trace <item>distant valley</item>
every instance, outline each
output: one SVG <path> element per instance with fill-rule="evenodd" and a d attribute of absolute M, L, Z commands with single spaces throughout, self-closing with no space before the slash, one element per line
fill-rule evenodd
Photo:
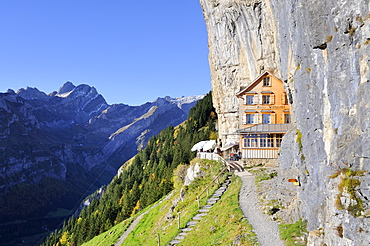
<path fill-rule="evenodd" d="M 43 216 L 49 211 L 59 208 L 71 209 L 86 191 L 92 191 L 104 184 L 108 183 L 122 164 L 136 154 L 138 150 L 146 146 L 148 139 L 170 125 L 176 126 L 185 120 L 190 110 L 202 96 L 175 98 L 166 97 L 157 99 L 139 106 L 131 106 L 123 104 L 109 105 L 93 86 L 85 85 L 74 85 L 70 82 L 66 82 L 59 90 L 48 95 L 35 88 L 20 89 L 17 93 L 9 89 L 6 93 L 0 93 L 0 214 L 1 222 L 4 223 L 18 219 L 27 219 Z M 0 227 L 0 235 L 7 234 Z"/>

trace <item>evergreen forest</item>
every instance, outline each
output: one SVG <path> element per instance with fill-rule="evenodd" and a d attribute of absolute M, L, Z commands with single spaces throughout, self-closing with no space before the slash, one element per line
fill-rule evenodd
<path fill-rule="evenodd" d="M 212 104 L 212 96 L 210 92 L 192 108 L 186 121 L 182 124 L 176 127 L 170 126 L 169 127 L 150 139 L 146 147 L 139 152 L 135 157 L 124 165 L 118 175 L 114 177 L 110 184 L 103 188 L 99 195 L 91 196 L 90 200 L 90 205 L 85 207 L 78 215 L 71 216 L 66 222 L 65 220 L 63 227 L 51 233 L 42 245 L 47 246 L 56 245 L 60 246 L 69 245 L 80 245 L 86 242 L 120 222 L 132 216 L 169 193 L 174 188 L 173 180 L 174 170 L 181 164 L 189 164 L 194 157 L 196 153 L 191 151 L 192 146 L 196 143 L 203 140 L 216 139 L 217 135 L 215 128 L 217 117 Z"/>

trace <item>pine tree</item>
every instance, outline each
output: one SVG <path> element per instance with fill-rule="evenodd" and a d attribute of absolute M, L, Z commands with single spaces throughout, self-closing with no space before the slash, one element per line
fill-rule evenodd
<path fill-rule="evenodd" d="M 109 185 L 104 189 L 104 193 L 100 199 L 96 197 L 92 196 L 91 204 L 83 209 L 77 218 L 72 217 L 65 225 L 62 229 L 50 235 L 50 236 L 43 245 L 54 245 L 60 242 L 61 239 L 63 243 L 75 243 L 76 246 L 80 245 L 119 222 L 133 215 L 142 209 L 155 202 L 173 189 L 173 174 L 178 165 L 188 163 L 195 157 L 195 153 L 191 151 L 191 147 L 196 143 L 203 140 L 208 140 L 210 136 L 217 138 L 215 131 L 215 122 L 217 116 L 212 105 L 212 95 L 209 93 L 190 110 L 188 119 L 185 123 L 176 128 L 171 125 L 160 133 L 149 140 L 146 147 L 137 154 L 132 160 L 131 165 L 127 165 L 121 174 L 115 177 Z M 62 234 L 67 231 L 69 234 Z"/>

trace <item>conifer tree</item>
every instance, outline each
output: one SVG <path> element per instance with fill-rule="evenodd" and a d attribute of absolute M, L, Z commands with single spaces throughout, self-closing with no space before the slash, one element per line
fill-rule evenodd
<path fill-rule="evenodd" d="M 77 246 L 85 242 L 119 222 L 123 221 L 167 194 L 173 189 L 173 171 L 181 164 L 189 163 L 195 157 L 195 153 L 191 151 L 191 147 L 196 143 L 203 140 L 208 140 L 210 136 L 217 137 L 215 129 L 215 122 L 217 116 L 212 105 L 212 96 L 210 92 L 191 109 L 188 118 L 185 123 L 177 127 L 170 126 L 157 135 L 152 137 L 148 142 L 146 147 L 138 153 L 120 175 L 116 176 L 106 188 L 103 194 L 90 196 L 91 204 L 83 209 L 77 217 L 72 216 L 62 229 L 51 234 L 43 245 L 47 246 L 55 245 L 62 242 Z"/>

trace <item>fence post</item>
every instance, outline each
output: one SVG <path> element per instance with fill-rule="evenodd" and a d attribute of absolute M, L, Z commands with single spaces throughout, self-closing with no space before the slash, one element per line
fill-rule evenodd
<path fill-rule="evenodd" d="M 180 220 L 180 213 L 182 212 L 178 212 L 178 228 L 179 230 L 181 228 L 180 223 L 181 225 Z"/>

